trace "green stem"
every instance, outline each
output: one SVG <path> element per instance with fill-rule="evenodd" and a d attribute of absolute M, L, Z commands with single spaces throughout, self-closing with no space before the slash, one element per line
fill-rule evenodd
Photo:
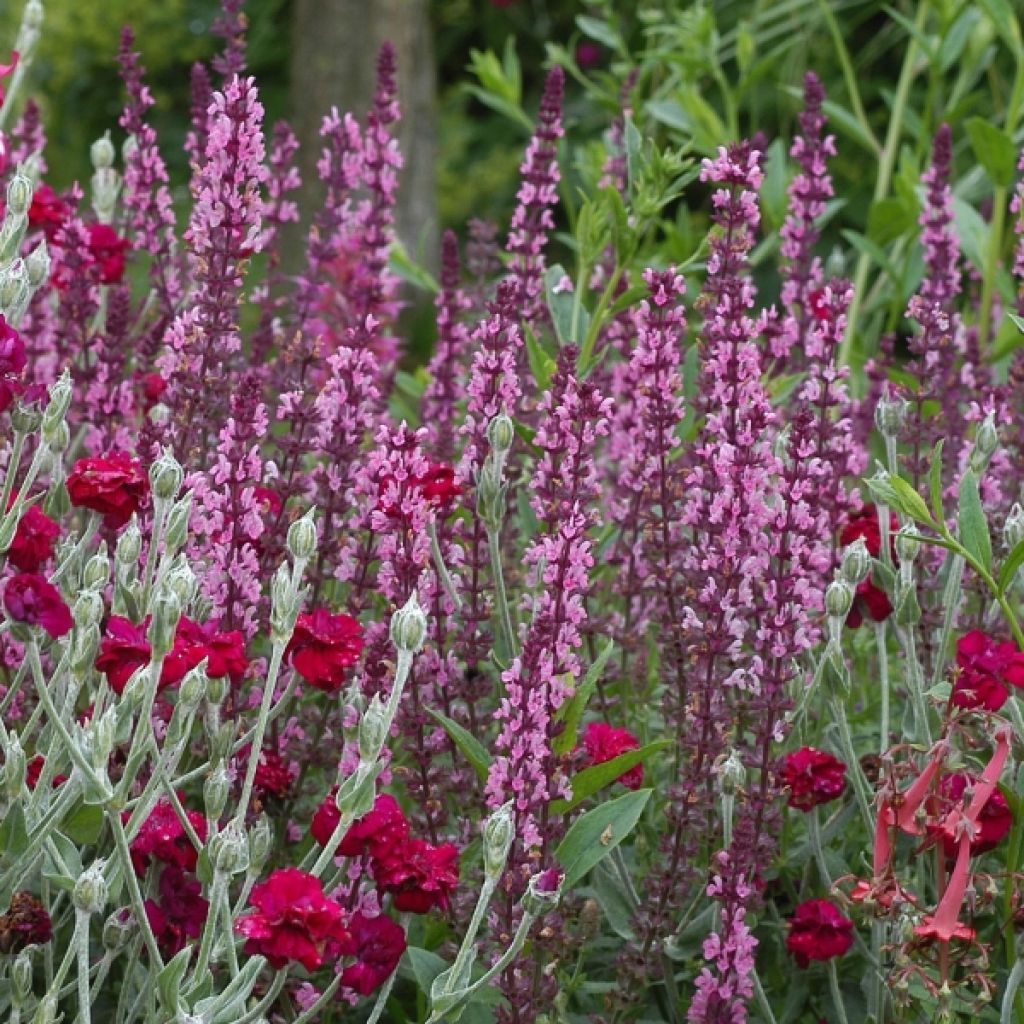
<path fill-rule="evenodd" d="M 833 714 L 838 727 L 842 750 L 847 762 L 857 802 L 868 831 L 873 832 L 874 822 L 871 810 L 871 796 L 869 787 L 855 750 L 844 706 L 840 699 L 832 699 Z"/>
<path fill-rule="evenodd" d="M 111 827 L 119 856 L 122 875 L 127 884 L 135 918 L 150 957 L 152 968 L 158 973 L 163 969 L 164 964 L 145 910 L 144 901 L 138 882 L 123 825 L 119 813 L 108 807 L 106 811 L 106 816 Z"/>
<path fill-rule="evenodd" d="M 430 537 L 432 554 L 436 572 L 444 590 L 456 610 L 461 610 L 462 603 L 454 584 L 453 580 L 444 560 L 437 534 L 435 520 L 430 520 L 428 530 Z"/>
<path fill-rule="evenodd" d="M 273 646 L 270 664 L 261 701 L 258 723 L 255 728 L 244 782 L 238 807 L 237 818 L 239 824 L 243 824 L 253 789 L 259 758 L 262 752 L 263 742 L 286 644 L 278 640 Z"/>
<path fill-rule="evenodd" d="M 504 578 L 499 536 L 498 531 L 487 528 L 489 553 L 495 590 L 495 601 L 498 613 L 499 622 L 508 655 L 510 660 L 515 656 L 517 649 L 517 638 L 513 626 Z"/>
<path fill-rule="evenodd" d="M 817 807 L 813 807 L 808 818 L 808 828 L 809 838 L 822 885 L 827 891 L 832 889 L 832 879 L 825 860 L 821 834 L 819 812 Z"/>
<path fill-rule="evenodd" d="M 768 1024 L 776 1024 L 776 1020 L 765 992 L 758 973 L 755 968 L 751 975 L 754 986 L 755 997 L 758 1008 L 767 1023 Z"/>
<path fill-rule="evenodd" d="M 875 623 L 875 635 L 879 672 L 879 683 L 881 694 L 879 751 L 881 755 L 885 754 L 889 746 L 890 724 L 890 687 L 886 631 L 886 625 L 884 621 Z"/>
<path fill-rule="evenodd" d="M 76 918 L 74 938 L 77 954 L 78 1006 L 78 1015 L 76 1019 L 79 1024 L 91 1024 L 90 968 L 89 959 L 89 931 L 90 917 L 89 913 L 80 909 L 76 909 Z"/>
<path fill-rule="evenodd" d="M 617 263 L 596 306 L 587 335 L 582 346 L 577 363 L 578 368 L 582 372 L 588 368 L 603 322 L 605 312 L 611 302 L 625 268 L 623 265 Z"/>
<path fill-rule="evenodd" d="M 837 1017 L 837 1024 L 848 1024 L 848 1019 L 846 1013 L 843 999 L 839 984 L 838 975 L 837 959 L 834 957 L 827 962 L 827 967 L 830 991 Z"/>
<path fill-rule="evenodd" d="M 279 971 L 266 995 L 250 1010 L 237 1020 L 234 1024 L 251 1024 L 264 1014 L 272 1005 L 282 990 L 287 979 L 287 971 Z"/>

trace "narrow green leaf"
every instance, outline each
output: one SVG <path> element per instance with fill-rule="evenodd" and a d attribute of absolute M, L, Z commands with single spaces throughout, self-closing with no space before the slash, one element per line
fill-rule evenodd
<path fill-rule="evenodd" d="M 545 352 L 533 330 L 527 325 L 524 330 L 529 365 L 539 388 L 545 391 L 549 388 L 556 366 L 555 361 Z"/>
<path fill-rule="evenodd" d="M 1005 188 L 1013 182 L 1017 156 L 1014 143 L 1008 135 L 985 118 L 973 117 L 965 123 L 974 154 L 996 185 Z"/>
<path fill-rule="evenodd" d="M 879 501 L 889 506 L 897 512 L 916 521 L 935 526 L 934 521 L 925 502 L 909 483 L 898 476 L 889 475 L 885 477 L 873 477 L 866 480 L 869 488 Z"/>
<path fill-rule="evenodd" d="M 584 34 L 614 51 L 623 52 L 623 45 L 621 37 L 609 23 L 594 17 L 583 15 L 578 15 L 575 20 L 578 27 Z"/>
<path fill-rule="evenodd" d="M 993 27 L 1013 54 L 1019 58 L 1024 57 L 1018 14 L 1009 0 L 981 0 L 981 6 L 985 8 Z"/>
<path fill-rule="evenodd" d="M 625 794 L 597 807 L 583 815 L 574 823 L 554 854 L 565 871 L 564 887 L 568 889 L 575 885 L 598 863 L 623 841 L 635 826 L 653 791 L 649 788 Z"/>
<path fill-rule="evenodd" d="M 1004 593 L 1009 588 L 1016 576 L 1018 571 L 1024 563 L 1024 539 L 1013 548 L 1001 566 L 997 582 L 999 594 Z"/>
<path fill-rule="evenodd" d="M 615 646 L 614 641 L 609 637 L 571 698 L 562 705 L 556 714 L 556 720 L 563 720 L 566 726 L 554 742 L 554 751 L 560 755 L 566 754 L 576 747 L 579 725 L 585 710 Z"/>
<path fill-rule="evenodd" d="M 1013 313 L 1008 313 L 1007 315 L 1011 321 L 1015 324 L 1019 331 L 1024 332 L 1024 318 L 1022 318 Z"/>
<path fill-rule="evenodd" d="M 170 960 L 157 976 L 157 989 L 161 1003 L 166 1011 L 173 1016 L 177 1015 L 179 1007 L 179 996 L 184 978 L 190 962 L 193 946 L 187 945 Z"/>
<path fill-rule="evenodd" d="M 859 251 L 866 255 L 895 282 L 899 282 L 899 274 L 886 253 L 881 247 L 863 235 L 855 231 L 847 229 L 841 232 L 844 238 Z"/>
<path fill-rule="evenodd" d="M 406 978 L 411 978 L 425 995 L 429 995 L 433 981 L 439 974 L 450 966 L 444 959 L 434 952 L 410 945 L 406 950 L 401 962 L 400 971 Z"/>
<path fill-rule="evenodd" d="M 472 766 L 482 781 L 486 781 L 491 764 L 491 758 L 487 751 L 477 738 L 460 724 L 436 710 L 427 708 L 428 713 L 438 721 L 461 752 Z"/>
<path fill-rule="evenodd" d="M 550 802 L 550 810 L 552 814 L 561 815 L 572 811 L 584 801 L 615 781 L 623 774 L 653 755 L 672 745 L 671 740 L 660 740 L 627 752 L 607 761 L 587 767 L 575 775 L 571 780 L 573 794 L 570 800 L 561 799 Z"/>
<path fill-rule="evenodd" d="M 992 549 L 988 525 L 981 502 L 977 477 L 972 469 L 967 469 L 961 481 L 959 491 L 959 506 L 958 527 L 960 540 L 964 547 L 988 572 L 992 569 Z"/>

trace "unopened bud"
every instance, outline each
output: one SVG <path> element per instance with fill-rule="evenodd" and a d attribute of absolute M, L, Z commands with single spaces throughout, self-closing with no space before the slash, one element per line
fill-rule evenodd
<path fill-rule="evenodd" d="M 108 888 L 99 863 L 94 863 L 78 877 L 73 893 L 73 901 L 77 909 L 91 915 L 98 913 L 103 909 L 107 902 Z"/>
<path fill-rule="evenodd" d="M 0 308 L 8 312 L 18 308 L 26 298 L 29 290 L 28 277 L 23 258 L 14 259 L 5 269 L 0 270 Z"/>
<path fill-rule="evenodd" d="M 911 528 L 904 527 L 896 534 L 895 541 L 896 557 L 902 565 L 911 565 L 915 560 L 921 548 L 921 542 L 914 536 Z"/>
<path fill-rule="evenodd" d="M 99 170 L 112 167 L 115 157 L 115 150 L 108 131 L 100 138 L 94 141 L 90 149 L 90 156 L 93 167 Z"/>
<path fill-rule="evenodd" d="M 103 541 L 94 555 L 87 561 L 83 571 L 82 582 L 83 586 L 89 589 L 99 591 L 104 590 L 110 579 L 110 564 L 105 540 Z"/>
<path fill-rule="evenodd" d="M 414 654 L 420 650 L 426 638 L 427 626 L 426 618 L 418 602 L 417 595 L 413 592 L 406 604 L 393 615 L 390 628 L 391 641 L 398 650 Z"/>
<path fill-rule="evenodd" d="M 232 751 L 236 735 L 234 722 L 228 721 L 220 724 L 218 730 L 211 743 L 211 757 L 213 761 L 226 761 Z"/>
<path fill-rule="evenodd" d="M 485 873 L 493 879 L 501 875 L 504 870 L 512 843 L 515 837 L 513 802 L 508 801 L 491 814 L 484 825 L 483 836 L 483 850 Z"/>
<path fill-rule="evenodd" d="M 229 680 L 228 676 L 221 676 L 213 678 L 208 678 L 206 692 L 206 698 L 208 702 L 213 705 L 218 705 L 222 703 L 227 695 L 229 687 Z"/>
<path fill-rule="evenodd" d="M 72 384 L 69 372 L 65 370 L 61 377 L 51 386 L 49 391 L 50 399 L 43 416 L 43 430 L 46 437 L 64 420 L 72 398 Z"/>
<path fill-rule="evenodd" d="M 12 177 L 7 188 L 7 208 L 9 212 L 18 215 L 26 215 L 31 205 L 34 192 L 32 180 L 26 175 L 18 171 Z"/>
<path fill-rule="evenodd" d="M 35 432 L 40 427 L 42 420 L 42 411 L 37 403 L 31 401 L 27 402 L 17 401 L 11 409 L 11 423 L 15 433 L 28 434 Z"/>
<path fill-rule="evenodd" d="M 845 579 L 837 579 L 830 583 L 825 593 L 825 603 L 827 614 L 832 618 L 845 620 L 852 606 L 854 595 L 853 589 Z"/>
<path fill-rule="evenodd" d="M 165 585 L 177 598 L 181 607 L 186 608 L 191 604 L 198 590 L 198 581 L 190 566 L 183 556 L 179 556 L 166 574 L 165 579 Z"/>
<path fill-rule="evenodd" d="M 51 262 L 46 241 L 42 240 L 33 248 L 25 260 L 26 271 L 30 289 L 34 292 L 49 280 L 51 266 Z"/>
<path fill-rule="evenodd" d="M 522 899 L 522 905 L 525 912 L 535 916 L 540 916 L 548 913 L 557 907 L 560 899 L 561 884 L 564 877 L 561 872 L 553 867 L 531 877 L 528 883 L 527 890 Z"/>
<path fill-rule="evenodd" d="M 22 950 L 15 959 L 11 969 L 11 985 L 13 1002 L 15 1006 L 23 1006 L 31 996 L 33 984 L 33 968 L 30 951 Z"/>
<path fill-rule="evenodd" d="M 245 871 L 249 864 L 249 844 L 244 828 L 234 821 L 230 821 L 211 841 L 210 852 L 211 862 L 215 870 L 229 876 Z"/>
<path fill-rule="evenodd" d="M 188 537 L 188 531 L 191 512 L 193 491 L 189 490 L 172 506 L 168 519 L 165 541 L 167 550 L 173 553 L 179 551 L 184 545 Z"/>
<path fill-rule="evenodd" d="M 189 671 L 184 678 L 179 688 L 177 706 L 191 712 L 196 710 L 207 693 L 208 686 L 207 667 L 207 662 L 205 658 L 201 663 Z"/>
<path fill-rule="evenodd" d="M 58 1007 L 57 999 L 56 995 L 52 993 L 47 993 L 40 1002 L 32 1019 L 32 1024 L 56 1024 Z"/>
<path fill-rule="evenodd" d="M 100 629 L 97 622 L 91 622 L 76 629 L 72 646 L 71 663 L 72 669 L 77 676 L 82 677 L 88 673 L 94 664 L 101 641 Z"/>
<path fill-rule="evenodd" d="M 52 430 L 46 432 L 46 438 L 49 450 L 55 463 L 59 456 L 66 452 L 70 445 L 70 430 L 69 425 L 64 421 L 55 425 Z"/>
<path fill-rule="evenodd" d="M 230 788 L 230 781 L 224 768 L 221 766 L 210 773 L 205 780 L 203 792 L 205 812 L 208 818 L 214 820 L 219 820 L 225 808 Z"/>
<path fill-rule="evenodd" d="M 102 597 L 95 589 L 83 589 L 78 595 L 73 608 L 73 616 L 76 626 L 80 629 L 99 623 L 104 613 L 104 603 Z"/>
<path fill-rule="evenodd" d="M 500 413 L 489 421 L 487 429 L 487 437 L 492 451 L 501 456 L 506 455 L 513 445 L 515 436 L 515 429 L 512 419 L 504 413 Z"/>
<path fill-rule="evenodd" d="M 182 467 L 169 448 L 165 448 L 162 453 L 152 464 L 149 471 L 149 479 L 154 498 L 159 501 L 168 501 L 176 498 L 183 482 L 184 474 Z"/>
<path fill-rule="evenodd" d="M 746 779 L 746 769 L 737 751 L 733 749 L 729 751 L 728 755 L 722 758 L 718 764 L 716 770 L 719 786 L 719 791 L 724 795 L 733 795 L 744 783 Z"/>
<path fill-rule="evenodd" d="M 273 833 L 267 815 L 261 814 L 257 819 L 249 835 L 250 861 L 249 869 L 251 873 L 257 875 L 261 874 L 272 850 L 273 842 Z"/>
<path fill-rule="evenodd" d="M 141 555 L 142 543 L 142 538 L 137 519 L 134 515 L 119 536 L 115 550 L 116 561 L 123 566 L 137 567 Z"/>
<path fill-rule="evenodd" d="M 490 531 L 496 531 L 500 529 L 505 514 L 506 502 L 506 487 L 490 457 L 485 462 L 478 476 L 476 490 L 477 496 L 476 511 L 481 520 Z"/>
<path fill-rule="evenodd" d="M 1024 510 L 1019 503 L 1014 503 L 1004 522 L 1003 529 L 1003 539 L 1005 547 L 1011 551 L 1024 539 Z"/>
<path fill-rule="evenodd" d="M 112 912 L 105 921 L 102 933 L 102 940 L 105 950 L 113 953 L 123 948 L 136 931 L 137 926 L 132 910 L 126 906 Z"/>
<path fill-rule="evenodd" d="M 384 705 L 379 696 L 375 694 L 360 719 L 358 729 L 358 744 L 360 758 L 366 761 L 375 761 L 379 755 L 386 741 L 389 730 L 389 724 Z"/>
<path fill-rule="evenodd" d="M 908 402 L 900 396 L 886 392 L 880 398 L 875 410 L 875 424 L 880 433 L 885 437 L 893 439 L 899 436 L 906 419 L 909 408 Z"/>
<path fill-rule="evenodd" d="M 173 648 L 176 630 L 181 616 L 181 603 L 176 593 L 168 587 L 156 594 L 153 603 L 152 618 L 148 633 L 148 637 L 154 657 L 163 657 Z"/>
<path fill-rule="evenodd" d="M 851 585 L 855 587 L 866 579 L 871 570 L 872 559 L 863 536 L 859 538 L 851 544 L 845 548 L 843 552 L 840 570 L 843 579 Z"/>
<path fill-rule="evenodd" d="M 307 513 L 292 523 L 288 530 L 287 537 L 287 546 L 292 558 L 298 561 L 308 561 L 316 555 L 318 544 L 317 531 L 315 523 L 315 509 L 310 509 Z"/>
<path fill-rule="evenodd" d="M 284 643 L 291 637 L 298 614 L 299 600 L 292 583 L 291 574 L 287 564 L 281 563 L 271 583 L 271 624 L 272 642 L 277 643 Z"/>
<path fill-rule="evenodd" d="M 974 447 L 970 457 L 970 467 L 979 473 L 983 472 L 999 446 L 999 435 L 995 423 L 993 413 L 989 412 L 978 427 L 976 434 Z"/>

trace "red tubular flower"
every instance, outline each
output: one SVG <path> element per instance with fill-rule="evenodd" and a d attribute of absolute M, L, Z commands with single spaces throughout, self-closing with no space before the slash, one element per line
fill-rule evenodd
<path fill-rule="evenodd" d="M 103 514 L 105 527 L 116 530 L 122 528 L 140 508 L 149 492 L 149 481 L 140 461 L 123 452 L 115 451 L 102 457 L 79 459 L 66 481 L 71 504 Z"/>
<path fill-rule="evenodd" d="M 999 789 L 993 789 L 982 807 L 975 822 L 976 830 L 971 839 L 970 850 L 972 857 L 994 849 L 1009 833 L 1013 824 L 1013 816 L 1007 800 Z M 948 775 L 943 779 L 940 787 L 941 793 L 952 805 L 961 806 L 968 786 L 974 787 L 978 780 L 966 773 L 961 772 Z M 957 840 L 951 835 L 945 834 L 942 839 L 946 857 L 953 858 L 957 853 Z"/>
<path fill-rule="evenodd" d="M 27 364 L 27 357 L 25 345 L 20 335 L 12 326 L 8 324 L 4 315 L 0 313 L 0 412 L 5 411 L 23 390 L 23 372 Z"/>
<path fill-rule="evenodd" d="M 129 245 L 128 241 L 120 237 L 110 225 L 91 222 L 88 226 L 89 243 L 89 254 L 94 267 L 98 268 L 100 284 L 116 284 L 122 279 L 125 268 L 125 251 Z"/>
<path fill-rule="evenodd" d="M 201 895 L 202 887 L 198 881 L 188 876 L 179 867 L 168 865 L 162 871 L 159 884 L 160 904 L 150 899 L 145 901 L 144 906 L 148 920 L 163 956 L 172 957 L 183 949 L 187 941 L 200 936 L 208 915 L 209 903 Z"/>
<path fill-rule="evenodd" d="M 786 945 L 799 967 L 806 968 L 812 960 L 825 961 L 844 955 L 852 947 L 854 940 L 854 923 L 843 915 L 833 903 L 824 899 L 813 899 L 798 905 L 791 920 Z"/>
<path fill-rule="evenodd" d="M 594 722 L 589 725 L 584 733 L 582 740 L 587 756 L 587 764 L 594 765 L 609 761 L 628 751 L 639 749 L 639 741 L 626 729 L 615 728 L 603 722 Z M 644 776 L 643 764 L 637 764 L 620 775 L 617 780 L 634 791 L 642 787 Z"/>
<path fill-rule="evenodd" d="M 198 860 L 198 852 L 186 834 L 184 827 L 171 803 L 164 798 L 155 806 L 131 846 L 131 858 L 137 874 L 143 877 L 152 858 L 184 871 L 194 871 Z M 188 819 L 201 842 L 205 842 L 207 834 L 207 821 L 201 813 L 194 811 L 186 811 Z"/>
<path fill-rule="evenodd" d="M 257 912 L 238 919 L 234 926 L 236 932 L 246 937 L 245 950 L 249 955 L 264 955 L 274 968 L 280 970 L 290 961 L 298 960 L 310 973 L 320 967 L 327 956 L 333 956 L 352 945 L 352 938 L 346 928 L 345 914 L 339 904 L 325 896 L 320 880 L 294 867 L 274 871 L 267 881 L 253 887 L 250 900 Z"/>
<path fill-rule="evenodd" d="M 1009 697 L 1009 687 L 1024 688 L 1024 655 L 1012 641 L 1001 642 L 980 630 L 972 630 L 958 640 L 956 660 L 960 671 L 954 682 L 951 698 L 953 705 L 965 709 L 998 711 Z"/>
<path fill-rule="evenodd" d="M 408 838 L 403 842 L 377 850 L 372 866 L 373 876 L 379 888 L 392 894 L 395 909 L 416 913 L 426 913 L 436 907 L 446 910 L 459 878 L 458 849 L 452 843 L 435 847 L 425 841 Z"/>
<path fill-rule="evenodd" d="M 790 791 L 788 806 L 807 812 L 814 807 L 839 798 L 845 790 L 847 766 L 832 755 L 811 747 L 806 747 L 786 755 L 780 773 L 781 778 Z"/>
<path fill-rule="evenodd" d="M 286 653 L 296 671 L 311 685 L 328 693 L 336 693 L 343 684 L 346 670 L 357 662 L 364 645 L 362 626 L 353 617 L 343 614 L 333 615 L 323 608 L 317 608 L 313 612 L 300 615 Z"/>
<path fill-rule="evenodd" d="M 12 577 L 7 583 L 4 593 L 4 606 L 9 619 L 31 626 L 41 626 L 54 640 L 68 633 L 73 625 L 72 615 L 59 590 L 40 575 L 29 573 L 22 573 Z"/>
<path fill-rule="evenodd" d="M 60 526 L 37 506 L 33 505 L 23 512 L 13 540 L 6 554 L 7 560 L 22 572 L 35 573 L 53 556 L 56 541 L 60 534 Z M 13 505 L 17 495 L 12 493 L 8 508 Z"/>
<path fill-rule="evenodd" d="M 356 956 L 356 963 L 345 968 L 342 974 L 342 984 L 363 996 L 370 996 L 392 975 L 407 947 L 405 929 L 384 914 L 371 918 L 357 911 L 350 920 L 351 945 L 344 953 Z"/>

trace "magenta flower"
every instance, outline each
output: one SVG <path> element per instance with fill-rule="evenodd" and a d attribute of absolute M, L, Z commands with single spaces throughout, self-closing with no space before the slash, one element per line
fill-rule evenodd
<path fill-rule="evenodd" d="M 4 606 L 9 619 L 30 626 L 39 626 L 54 639 L 60 638 L 69 632 L 74 624 L 71 612 L 57 588 L 40 575 L 29 573 L 21 573 L 9 579 L 4 591 Z"/>

